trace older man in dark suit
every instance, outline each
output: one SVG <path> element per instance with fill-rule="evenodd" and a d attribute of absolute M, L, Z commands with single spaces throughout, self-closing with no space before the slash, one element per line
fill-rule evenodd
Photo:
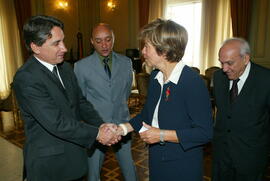
<path fill-rule="evenodd" d="M 217 116 L 214 130 L 213 149 L 213 181 L 259 181 L 263 180 L 263 176 L 268 162 L 269 142 L 270 96 L 270 70 L 260 66 L 250 61 L 250 49 L 248 44 L 245 40 L 238 38 L 233 38 L 225 41 L 222 46 L 219 52 L 219 60 L 222 66 L 222 70 L 218 71 L 214 74 L 214 92 L 217 108 Z"/>
<path fill-rule="evenodd" d="M 24 163 L 28 181 L 57 181 L 80 180 L 87 172 L 87 157 L 86 148 L 91 146 L 96 139 L 106 145 L 110 145 L 118 141 L 118 136 L 113 132 L 118 126 L 111 124 L 104 124 L 100 117 L 91 104 L 83 97 L 72 69 L 67 63 L 63 62 L 64 55 L 67 50 L 64 43 L 63 23 L 53 17 L 43 16 L 34 16 L 24 26 L 24 37 L 27 48 L 33 54 L 28 60 L 17 72 L 14 79 L 14 87 L 16 95 L 25 124 L 26 141 L 24 147 Z"/>

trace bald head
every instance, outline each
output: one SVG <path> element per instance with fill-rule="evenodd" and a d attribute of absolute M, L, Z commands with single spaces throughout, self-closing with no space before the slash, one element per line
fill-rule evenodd
<path fill-rule="evenodd" d="M 221 47 L 220 50 L 224 47 L 231 47 L 239 50 L 240 55 L 243 56 L 247 54 L 250 55 L 250 47 L 247 41 L 241 38 L 230 38 L 228 39 L 223 42 Z"/>
<path fill-rule="evenodd" d="M 109 24 L 104 23 L 100 23 L 96 25 L 95 25 L 92 30 L 92 34 L 91 34 L 93 38 L 93 35 L 97 33 L 97 32 L 104 31 L 108 31 L 112 33 L 113 35 L 113 31 Z"/>
<path fill-rule="evenodd" d="M 92 33 L 91 42 L 93 45 L 97 53 L 102 56 L 105 57 L 109 56 L 112 51 L 114 42 L 114 36 L 112 28 L 107 24 L 103 23 L 100 23 L 93 28 Z"/>
<path fill-rule="evenodd" d="M 247 64 L 249 63 L 250 59 L 250 49 L 248 44 L 245 40 L 238 38 L 232 38 L 225 41 L 224 42 L 221 47 L 219 51 L 219 60 L 221 63 L 223 71 L 225 72 L 230 80 L 235 80 L 241 76 L 245 70 Z"/>

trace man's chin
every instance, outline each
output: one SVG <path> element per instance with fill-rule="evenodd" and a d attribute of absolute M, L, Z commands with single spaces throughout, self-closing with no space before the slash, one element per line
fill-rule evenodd
<path fill-rule="evenodd" d="M 99 51 L 101 52 L 97 52 L 102 56 L 105 57 L 109 56 L 111 52 L 109 51 Z"/>
<path fill-rule="evenodd" d="M 101 56 L 105 57 L 109 56 L 110 53 L 102 53 Z"/>
<path fill-rule="evenodd" d="M 234 80 L 237 79 L 233 76 L 227 75 L 228 79 L 230 80 Z"/>
<path fill-rule="evenodd" d="M 64 58 L 58 58 L 57 61 L 57 63 L 62 63 L 64 60 Z"/>

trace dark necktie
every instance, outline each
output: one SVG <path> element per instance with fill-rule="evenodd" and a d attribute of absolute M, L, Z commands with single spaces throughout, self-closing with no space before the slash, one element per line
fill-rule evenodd
<path fill-rule="evenodd" d="M 232 89 L 231 87 L 230 94 L 230 100 L 232 104 L 238 95 L 238 88 L 237 84 L 240 79 L 235 79 L 237 80 L 233 80 Z"/>
<path fill-rule="evenodd" d="M 60 78 L 59 78 L 57 66 L 56 65 L 53 67 L 53 71 L 52 72 L 59 80 L 60 82 Z"/>
<path fill-rule="evenodd" d="M 107 57 L 103 59 L 104 65 L 104 69 L 109 78 L 111 78 L 111 73 L 110 68 L 108 64 L 109 58 Z"/>
<path fill-rule="evenodd" d="M 53 72 L 54 76 L 56 76 L 59 81 L 60 81 L 61 85 L 65 88 L 65 87 L 62 82 L 61 78 L 59 77 L 57 65 L 56 64 L 53 68 L 52 74 Z"/>

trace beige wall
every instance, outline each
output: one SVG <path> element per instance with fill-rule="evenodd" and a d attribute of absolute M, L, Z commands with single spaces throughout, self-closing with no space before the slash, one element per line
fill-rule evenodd
<path fill-rule="evenodd" d="M 115 41 L 114 50 L 121 53 L 125 54 L 125 49 L 130 48 L 138 48 L 139 44 L 137 40 L 137 36 L 139 28 L 138 21 L 138 0 L 117 0 L 117 5 L 116 10 L 112 11 L 107 8 L 107 0 L 69 0 L 69 7 L 65 10 L 56 8 L 57 0 L 32 0 L 32 11 L 33 15 L 39 14 L 43 14 L 53 16 L 59 19 L 64 22 L 65 26 L 65 43 L 68 50 L 73 49 L 73 55 L 75 59 L 77 56 L 77 38 L 76 36 L 79 31 L 83 33 L 83 39 L 84 55 L 88 55 L 90 50 L 90 33 L 91 29 L 96 23 L 100 22 L 104 22 L 110 24 L 114 30 L 115 35 L 116 39 Z M 70 54 L 68 52 L 66 56 L 68 59 Z"/>
<path fill-rule="evenodd" d="M 76 35 L 78 31 L 78 8 L 77 1 L 70 0 L 69 3 L 69 5 L 67 9 L 57 9 L 56 4 L 57 1 L 53 0 L 46 0 L 44 4 L 44 14 L 56 17 L 62 21 L 63 21 L 64 25 L 65 25 L 64 29 L 65 33 L 65 43 L 68 50 L 69 52 L 72 47 L 74 52 L 77 48 L 77 40 Z M 67 56 L 69 57 L 68 53 Z"/>
<path fill-rule="evenodd" d="M 101 1 L 100 8 L 100 18 L 101 22 L 104 22 L 110 24 L 114 31 L 115 37 L 115 41 L 114 50 L 121 53 L 125 53 L 125 49 L 130 48 L 138 48 L 138 44 L 135 40 L 137 39 L 138 27 L 138 18 L 138 13 L 136 13 L 136 7 L 138 7 L 138 1 L 136 0 L 117 0 L 117 5 L 116 9 L 112 11 L 112 10 L 108 9 L 107 5 L 107 1 Z"/>
<path fill-rule="evenodd" d="M 55 4 L 56 0 L 32 0 L 33 14 L 45 14 L 54 16 L 62 20 L 65 24 L 65 36 L 66 34 L 65 42 L 69 51 L 73 47 L 74 57 L 76 57 L 77 45 L 77 40 L 76 35 L 79 30 L 83 32 L 84 38 L 84 52 L 86 56 L 90 48 L 89 38 L 91 34 L 87 34 L 95 23 L 100 21 L 109 23 L 114 30 L 116 38 L 114 49 L 118 52 L 124 53 L 126 48 L 138 48 L 139 44 L 137 40 L 137 35 L 139 30 L 138 21 L 138 0 L 117 0 L 118 4 L 117 8 L 113 11 L 108 11 L 106 4 L 107 0 L 69 0 L 70 5 L 68 10 L 55 9 Z M 251 13 L 252 14 L 249 39 L 251 47 L 253 61 L 257 63 L 270 68 L 270 4 L 269 0 L 257 0 L 253 2 Z M 83 7 L 86 9 L 93 8 L 88 11 L 78 12 L 78 3 L 80 4 L 80 11 Z M 66 57 L 70 57 L 68 53 Z"/>
<path fill-rule="evenodd" d="M 253 2 L 252 8 L 251 13 L 252 11 L 251 25 L 249 39 L 251 47 L 252 59 L 255 62 L 259 64 L 270 68 L 270 15 L 270 4 L 269 0 L 257 0 Z"/>

